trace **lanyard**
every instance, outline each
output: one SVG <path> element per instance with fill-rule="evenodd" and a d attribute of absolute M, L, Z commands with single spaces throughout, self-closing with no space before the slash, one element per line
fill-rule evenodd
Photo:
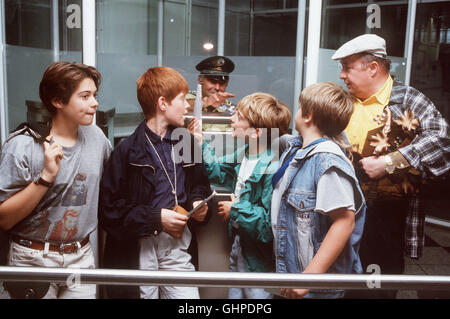
<path fill-rule="evenodd" d="M 178 205 L 177 195 L 177 191 L 176 186 L 177 186 L 176 171 L 176 167 L 175 162 L 173 144 L 172 146 L 172 150 L 171 154 L 174 168 L 174 181 L 175 185 L 173 184 L 165 167 L 155 147 L 146 133 L 145 134 L 147 139 L 150 144 L 153 148 L 159 160 L 164 171 L 172 189 L 172 194 L 174 195 L 175 201 L 175 205 Z"/>

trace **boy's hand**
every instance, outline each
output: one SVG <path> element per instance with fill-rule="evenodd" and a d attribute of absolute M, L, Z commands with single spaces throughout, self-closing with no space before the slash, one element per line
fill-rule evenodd
<path fill-rule="evenodd" d="M 218 213 L 216 213 L 220 216 L 222 216 L 222 220 L 223 222 L 227 222 L 229 219 L 229 215 L 231 207 L 231 206 L 236 200 L 236 199 L 233 193 L 231 196 L 231 201 L 224 201 L 218 202 Z"/>
<path fill-rule="evenodd" d="M 201 127 L 200 122 L 197 118 L 193 117 L 189 123 L 187 127 L 187 128 L 197 141 L 199 145 L 202 145 L 203 144 L 203 140 L 202 125 Z"/>
<path fill-rule="evenodd" d="M 206 204 L 205 202 L 204 206 L 194 213 L 191 217 L 196 220 L 200 222 L 204 221 L 206 217 L 208 208 L 207 202 Z M 201 200 L 193 202 L 193 208 L 194 208 L 203 201 Z"/>
<path fill-rule="evenodd" d="M 40 176 L 49 183 L 53 183 L 59 171 L 60 167 L 60 162 L 63 157 L 63 150 L 61 146 L 55 143 L 50 144 L 47 142 L 43 142 L 44 152 L 44 168 Z M 47 138 L 47 140 L 51 141 L 53 136 L 49 135 Z"/>
<path fill-rule="evenodd" d="M 281 290 L 280 291 L 282 296 L 284 296 L 289 299 L 300 299 L 304 297 L 309 291 L 309 289 L 293 289 L 281 288 Z"/>
<path fill-rule="evenodd" d="M 176 238 L 181 238 L 182 234 L 183 234 L 184 228 L 188 220 L 187 216 L 180 214 L 172 210 L 166 209 L 161 209 L 161 220 L 163 231 L 168 233 Z"/>

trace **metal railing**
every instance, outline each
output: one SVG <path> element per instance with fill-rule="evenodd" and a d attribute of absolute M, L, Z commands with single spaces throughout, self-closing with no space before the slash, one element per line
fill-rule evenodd
<path fill-rule="evenodd" d="M 75 282 L 81 284 L 128 285 L 163 285 L 209 287 L 252 287 L 275 288 L 292 288 L 333 289 L 367 289 L 371 288 L 392 289 L 450 290 L 450 276 L 398 275 L 364 274 L 292 274 L 270 273 L 245 273 L 223 272 L 198 272 L 164 271 L 130 270 L 103 269 L 56 268 L 4 266 L 0 268 L 0 281 L 41 282 L 49 282 L 62 283 Z"/>

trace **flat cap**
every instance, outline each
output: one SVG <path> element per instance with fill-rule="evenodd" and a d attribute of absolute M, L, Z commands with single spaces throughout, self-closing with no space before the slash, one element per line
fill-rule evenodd
<path fill-rule="evenodd" d="M 199 71 L 201 75 L 223 76 L 227 76 L 234 70 L 235 66 L 233 62 L 229 58 L 222 56 L 215 56 L 204 59 L 196 65 L 196 69 Z"/>
<path fill-rule="evenodd" d="M 339 60 L 354 54 L 365 52 L 371 53 L 375 56 L 382 58 L 386 58 L 387 54 L 386 49 L 386 44 L 384 39 L 374 34 L 364 34 L 353 39 L 347 42 L 338 49 L 332 57 L 333 60 Z"/>

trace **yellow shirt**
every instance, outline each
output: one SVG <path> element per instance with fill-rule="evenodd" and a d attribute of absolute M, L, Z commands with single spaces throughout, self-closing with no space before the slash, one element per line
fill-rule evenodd
<path fill-rule="evenodd" d="M 368 131 L 376 128 L 382 125 L 377 123 L 374 119 L 377 115 L 382 114 L 384 107 L 388 105 L 393 85 L 393 80 L 390 75 L 389 77 L 381 89 L 375 94 L 363 101 L 356 99 L 354 106 L 354 112 L 346 129 L 346 133 L 354 151 L 361 153 L 366 142 Z M 398 198 L 401 193 L 400 184 L 394 183 L 387 176 L 379 180 L 372 180 L 364 183 L 362 186 L 363 191 L 367 200 L 389 198 Z"/>
<path fill-rule="evenodd" d="M 354 112 L 346 129 L 346 133 L 352 146 L 354 151 L 361 153 L 364 147 L 365 141 L 366 143 L 367 132 L 380 126 L 374 119 L 378 115 L 382 113 L 384 108 L 389 102 L 390 97 L 393 85 L 393 80 L 390 75 L 389 77 L 381 89 L 375 94 L 363 101 L 356 99 L 354 106 Z"/>

